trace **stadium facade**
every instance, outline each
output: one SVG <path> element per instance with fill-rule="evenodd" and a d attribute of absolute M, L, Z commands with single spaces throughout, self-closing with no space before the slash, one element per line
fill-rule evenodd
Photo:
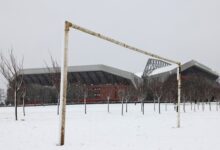
<path fill-rule="evenodd" d="M 160 62 L 153 62 L 157 65 L 152 67 L 152 59 L 149 59 L 147 64 L 143 73 L 136 74 L 105 65 L 96 65 L 76 66 L 72 66 L 68 68 L 68 89 L 67 103 L 83 103 L 84 99 L 86 99 L 87 103 L 106 103 L 109 96 L 111 102 L 115 103 L 120 101 L 120 90 L 131 88 L 135 91 L 139 86 L 143 84 L 144 78 L 148 77 L 153 79 L 154 78 L 158 78 L 162 81 L 164 81 L 170 76 L 176 74 L 177 70 L 177 66 L 170 65 L 166 63 L 160 64 Z M 37 68 L 35 69 L 26 69 L 22 70 L 23 78 L 24 82 L 23 83 L 26 88 L 26 96 L 25 98 L 26 104 L 35 104 L 56 103 L 59 96 L 59 90 L 54 85 L 51 78 L 53 75 L 57 74 L 60 79 L 59 72 L 51 71 L 53 69 L 43 68 Z M 216 72 L 204 65 L 196 61 L 192 60 L 183 64 L 181 67 L 182 77 L 186 79 L 189 74 L 200 74 L 204 76 L 210 80 L 217 80 L 219 76 Z M 12 95 L 10 99 L 10 88 L 8 91 L 8 101 L 13 104 Z M 137 97 L 133 96 L 133 101 L 137 101 Z"/>
<path fill-rule="evenodd" d="M 201 75 L 210 80 L 215 81 L 219 78 L 219 77 L 218 73 L 214 71 L 210 68 L 202 64 L 197 61 L 193 60 L 192 60 L 185 63 L 181 66 L 181 71 L 182 77 L 183 79 L 187 79 L 187 76 L 194 74 L 199 75 Z M 167 66 L 159 68 L 154 69 L 150 72 L 148 76 L 151 78 L 158 78 L 162 81 L 164 81 L 169 77 L 177 73 L 177 69 L 176 65 L 167 65 Z M 143 72 L 142 77 L 146 76 L 144 74 Z M 145 72 L 147 71 L 146 69 L 147 67 L 145 68 Z"/>
<path fill-rule="evenodd" d="M 133 89 L 137 89 L 138 85 L 143 82 L 141 78 L 132 73 L 115 68 L 104 65 L 88 65 L 84 66 L 72 66 L 68 68 L 68 88 L 67 103 L 83 103 L 85 98 L 87 103 L 105 103 L 109 96 L 111 102 L 118 102 L 120 98 L 120 94 L 119 91 L 127 88 L 132 87 Z M 55 87 L 52 81 L 56 73 L 58 78 L 60 78 L 60 72 L 56 72 L 54 68 L 38 68 L 36 69 L 24 69 L 21 73 L 23 77 L 24 84 L 26 88 L 26 104 L 36 104 L 53 103 L 57 103 L 57 99 L 59 98 L 59 89 Z M 11 102 L 13 103 L 11 95 Z M 57 82 L 61 82 L 58 79 Z"/>

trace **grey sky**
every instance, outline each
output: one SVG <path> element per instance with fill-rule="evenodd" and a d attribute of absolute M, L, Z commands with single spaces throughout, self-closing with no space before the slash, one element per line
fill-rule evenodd
<path fill-rule="evenodd" d="M 1 0 L 0 5 L 0 49 L 5 53 L 12 47 L 18 57 L 24 56 L 24 68 L 44 67 L 44 61 L 49 61 L 49 52 L 60 62 L 61 47 L 63 32 L 63 22 L 66 19 L 82 26 L 107 35 L 135 46 L 159 55 L 183 62 L 194 59 L 202 63 L 219 72 L 220 68 L 218 59 L 220 52 L 220 1 L 216 0 L 119 0 L 94 0 L 90 1 L 86 0 L 36 0 L 38 1 L 30 0 Z M 143 70 L 148 57 L 127 50 L 77 31 L 72 30 L 70 34 L 69 57 L 69 65 L 105 64 L 129 71 L 134 72 L 139 72 Z"/>

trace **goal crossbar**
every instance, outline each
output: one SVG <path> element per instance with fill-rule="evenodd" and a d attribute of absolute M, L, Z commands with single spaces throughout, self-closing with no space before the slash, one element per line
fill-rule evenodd
<path fill-rule="evenodd" d="M 65 22 L 69 25 L 67 26 L 83 32 L 99 38 L 110 42 L 123 47 L 140 53 L 150 56 L 154 58 L 155 58 L 166 61 L 167 62 L 168 62 L 179 65 L 181 64 L 180 62 L 176 61 L 163 57 L 160 56 L 143 50 L 129 45 L 123 42 L 121 42 L 119 41 L 104 35 L 90 30 L 83 27 L 77 25 L 70 22 Z"/>
<path fill-rule="evenodd" d="M 64 46 L 63 57 L 63 63 L 61 67 L 61 75 L 60 94 L 60 120 L 60 128 L 59 133 L 60 131 L 59 141 L 59 145 L 64 145 L 65 129 L 66 104 L 67 84 L 67 69 L 68 63 L 67 58 L 68 54 L 68 40 L 69 32 L 70 28 L 72 28 L 83 32 L 94 36 L 96 37 L 110 42 L 128 49 L 141 53 L 148 56 L 178 65 L 177 71 L 178 91 L 178 103 L 177 124 L 177 128 L 181 127 L 180 126 L 180 109 L 181 89 L 181 63 L 177 61 L 174 61 L 170 59 L 148 52 L 145 51 L 129 45 L 127 44 L 114 39 L 101 34 L 82 27 L 67 21 L 65 23 Z"/>

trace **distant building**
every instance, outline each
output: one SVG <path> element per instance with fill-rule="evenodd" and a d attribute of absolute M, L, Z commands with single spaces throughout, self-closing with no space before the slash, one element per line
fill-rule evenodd
<path fill-rule="evenodd" d="M 133 73 L 132 73 L 111 67 L 104 65 L 89 65 L 85 66 L 72 66 L 68 68 L 68 81 L 69 89 L 67 97 L 67 103 L 82 103 L 84 99 L 84 90 L 86 86 L 86 99 L 87 103 L 102 103 L 106 102 L 108 95 L 111 102 L 119 102 L 120 97 L 118 92 L 120 89 L 124 89 L 129 86 L 134 87 L 132 88 L 137 88 L 140 83 L 142 83 L 142 79 L 137 76 Z M 56 88 L 52 87 L 53 83 L 51 81 L 51 75 L 55 73 L 49 71 L 49 69 L 45 68 L 40 68 L 38 69 L 24 69 L 22 72 L 23 76 L 24 84 L 27 88 L 26 103 L 31 104 L 58 103 L 56 102 L 59 97 L 56 93 Z M 8 94 L 8 100 L 12 102 L 13 101 L 12 94 Z"/>
<path fill-rule="evenodd" d="M 153 59 L 149 59 L 145 68 L 144 72 L 136 74 L 108 66 L 104 65 L 72 66 L 68 68 L 68 82 L 69 88 L 67 96 L 67 103 L 83 103 L 85 97 L 88 104 L 89 103 L 107 103 L 107 97 L 110 97 L 110 101 L 114 103 L 120 102 L 120 95 L 118 91 L 128 89 L 129 86 L 135 90 L 129 92 L 134 92 L 143 82 L 145 78 L 151 78 L 149 79 L 157 78 L 164 82 L 171 76 L 175 76 L 176 79 L 177 66 L 173 65 Z M 25 98 L 26 104 L 38 104 L 57 103 L 59 97 L 57 89 L 53 85 L 51 78 L 52 75 L 56 74 L 55 72 L 51 71 L 47 68 L 39 68 L 35 69 L 24 69 L 21 73 L 23 74 L 24 84 L 27 89 L 27 93 Z M 192 74 L 197 75 L 201 75 L 212 81 L 216 81 L 219 77 L 218 73 L 214 71 L 206 66 L 194 60 L 185 63 L 181 66 L 182 78 L 183 80 L 187 80 L 187 77 Z M 13 99 L 12 92 L 10 95 L 10 90 L 9 88 L 7 102 L 13 104 Z M 131 101 L 136 101 L 138 97 L 133 97 Z"/>
<path fill-rule="evenodd" d="M 181 68 L 182 78 L 185 79 L 186 79 L 188 75 L 193 74 L 197 74 L 204 76 L 209 79 L 212 80 L 217 81 L 217 80 L 219 77 L 218 73 L 214 71 L 208 67 L 194 60 L 192 60 L 187 62 L 183 64 L 182 64 Z M 150 73 L 147 75 L 151 78 L 159 78 L 163 81 L 167 79 L 168 77 L 177 73 L 177 65 L 168 65 L 164 67 L 155 68 L 157 69 L 152 69 Z M 145 71 L 142 75 L 143 78 L 147 76 L 144 76 L 144 73 L 148 71 L 146 70 Z"/>
<path fill-rule="evenodd" d="M 208 67 L 194 60 L 185 63 L 181 65 L 181 102 L 188 101 L 193 102 L 200 101 L 215 101 L 220 99 L 220 84 L 217 82 L 219 77 L 218 73 L 217 73 Z M 177 100 L 177 65 L 173 65 L 166 63 L 162 62 L 159 60 L 149 59 L 149 60 L 142 75 L 142 79 L 143 77 L 145 83 L 143 83 L 147 86 L 146 90 L 148 94 L 147 99 L 151 101 L 156 97 L 160 96 L 162 102 L 167 102 L 167 101 L 171 102 L 171 101 L 175 103 Z"/>

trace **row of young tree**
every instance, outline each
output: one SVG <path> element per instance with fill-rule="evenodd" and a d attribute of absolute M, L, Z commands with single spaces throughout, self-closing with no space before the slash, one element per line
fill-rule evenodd
<path fill-rule="evenodd" d="M 23 58 L 19 63 L 13 53 L 13 50 L 11 50 L 7 59 L 1 52 L 0 57 L 0 72 L 5 78 L 8 82 L 8 100 L 13 100 L 15 102 L 10 101 L 15 107 L 15 118 L 17 121 L 17 108 L 18 104 L 23 104 L 23 113 L 25 116 L 25 100 L 29 100 L 35 103 L 39 103 L 43 104 L 50 103 L 57 103 L 57 114 L 59 114 L 59 103 L 60 81 L 60 68 L 57 62 L 53 58 L 51 55 L 50 65 L 45 64 L 49 72 L 50 86 L 32 85 L 27 85 L 24 80 L 22 71 L 23 69 Z M 144 78 L 144 82 L 136 88 L 131 85 L 127 85 L 122 88 L 117 89 L 117 93 L 120 99 L 122 106 L 122 116 L 124 111 L 124 103 L 125 105 L 125 111 L 128 112 L 128 103 L 132 102 L 136 103 L 137 102 L 141 103 L 141 110 L 144 115 L 144 103 L 149 102 L 154 102 L 154 110 L 156 110 L 156 103 L 158 103 L 158 112 L 161 113 L 161 103 L 177 103 L 177 85 L 176 74 L 169 76 L 166 80 L 162 80 L 159 78 Z M 183 106 L 183 110 L 186 111 L 185 107 L 185 103 L 191 103 L 191 109 L 196 109 L 196 103 L 199 109 L 200 102 L 202 105 L 202 109 L 205 109 L 204 105 L 207 103 L 209 104 L 209 108 L 211 111 L 211 102 L 216 102 L 217 105 L 220 98 L 220 87 L 219 82 L 217 82 L 200 73 L 191 73 L 182 77 L 182 94 L 181 92 Z M 68 83 L 68 95 L 67 100 L 74 97 L 77 101 L 76 103 L 83 99 L 85 107 L 85 113 L 87 112 L 86 107 L 86 99 L 89 94 L 89 90 L 87 86 L 79 81 L 79 82 L 72 84 Z M 110 108 L 111 98 L 113 92 L 111 88 L 107 93 L 106 98 L 107 107 L 107 111 L 110 112 Z M 192 107 L 194 102 L 194 108 Z"/>
<path fill-rule="evenodd" d="M 123 114 L 123 104 L 126 103 L 126 113 L 127 111 L 127 103 L 132 102 L 137 102 L 141 104 L 141 110 L 144 115 L 144 103 L 153 103 L 154 111 L 156 111 L 156 103 L 158 107 L 157 109 L 159 114 L 161 113 L 161 103 L 165 104 L 165 110 L 167 110 L 167 104 L 174 104 L 174 111 L 178 109 L 176 104 L 177 102 L 177 84 L 176 73 L 166 78 L 160 78 L 156 77 L 154 78 L 150 77 L 144 78 L 143 84 L 139 86 L 136 90 L 132 87 L 132 88 L 127 87 L 127 88 L 119 90 L 122 107 L 122 116 Z M 210 112 L 212 109 L 212 103 L 215 102 L 216 106 L 216 110 L 218 110 L 220 105 L 220 84 L 219 82 L 200 72 L 192 72 L 182 76 L 181 97 L 182 108 L 185 113 L 186 111 L 186 104 L 190 104 L 192 110 L 196 111 L 196 109 L 200 109 L 201 105 L 203 112 L 205 109 L 205 104 L 208 104 Z"/>
<path fill-rule="evenodd" d="M 6 79 L 8 83 L 7 92 L 7 104 L 9 104 L 14 105 L 15 109 L 15 120 L 18 120 L 17 111 L 18 104 L 22 104 L 23 106 L 23 113 L 25 116 L 25 105 L 26 101 L 30 104 L 43 104 L 41 105 L 52 103 L 52 104 L 56 103 L 57 105 L 57 114 L 59 114 L 59 107 L 60 77 L 60 68 L 56 60 L 51 56 L 51 60 L 50 61 L 51 65 L 48 65 L 45 63 L 47 69 L 49 73 L 49 78 L 50 86 L 45 86 L 34 84 L 27 84 L 24 79 L 23 72 L 23 59 L 20 61 L 18 61 L 13 52 L 13 50 L 10 50 L 8 56 L 3 55 L 3 53 L 0 53 L 0 72 L 2 76 Z M 73 98 L 77 100 L 75 103 L 79 103 L 81 101 L 80 100 L 84 99 L 85 109 L 85 113 L 86 111 L 86 99 L 89 94 L 88 90 L 89 90 L 87 86 L 84 84 L 82 84 L 79 79 L 79 82 L 72 84 L 68 83 L 68 90 L 67 101 L 72 99 Z M 111 97 L 113 91 L 108 91 L 107 97 L 106 98 L 109 104 Z"/>
<path fill-rule="evenodd" d="M 17 109 L 19 100 L 22 100 L 23 106 L 23 115 L 25 115 L 25 99 L 32 98 L 33 98 L 34 95 L 36 101 L 40 99 L 42 100 L 48 101 L 48 99 L 54 92 L 53 88 L 56 89 L 56 93 L 58 93 L 59 89 L 58 90 L 59 86 L 54 84 L 58 82 L 54 82 L 56 78 L 57 80 L 59 75 L 60 78 L 60 73 L 59 73 L 58 77 L 56 74 L 57 79 L 52 73 L 50 79 L 51 79 L 52 87 L 42 87 L 38 85 L 33 85 L 29 86 L 25 83 L 23 73 L 23 57 L 21 61 L 20 61 L 16 58 L 14 54 L 13 49 L 12 48 L 9 52 L 8 56 L 5 56 L 1 51 L 0 56 L 0 71 L 1 75 L 5 78 L 8 84 L 7 85 L 7 99 L 6 103 L 10 103 L 15 106 L 15 120 L 18 120 Z M 58 64 L 55 64 L 56 61 L 52 60 L 52 56 L 51 58 L 52 67 L 53 69 L 49 71 L 52 71 L 56 73 L 57 69 L 58 66 L 54 66 Z M 12 104 L 11 102 L 12 98 L 14 102 Z M 50 98 L 53 99 L 55 98 Z"/>
<path fill-rule="evenodd" d="M 209 104 L 209 108 L 211 111 L 211 102 L 216 102 L 216 105 L 219 105 L 220 95 L 220 83 L 215 80 L 211 79 L 202 73 L 192 72 L 183 76 L 182 77 L 182 83 L 181 90 L 182 88 L 181 97 L 181 102 L 183 105 L 183 110 L 185 113 L 186 109 L 186 103 L 190 103 L 191 107 L 191 110 L 196 109 L 195 105 L 198 105 L 198 110 L 201 103 L 203 112 L 205 108 L 205 104 L 207 103 Z M 153 100 L 154 106 L 154 110 L 156 109 L 154 104 L 158 103 L 158 110 L 159 114 L 161 111 L 160 104 L 163 103 L 167 104 L 168 103 L 172 103 L 176 104 L 177 102 L 177 81 L 176 76 L 175 74 L 168 76 L 165 80 L 161 80 L 161 78 L 145 78 L 144 81 L 144 86 L 146 93 L 147 97 L 145 98 L 148 100 Z"/>

